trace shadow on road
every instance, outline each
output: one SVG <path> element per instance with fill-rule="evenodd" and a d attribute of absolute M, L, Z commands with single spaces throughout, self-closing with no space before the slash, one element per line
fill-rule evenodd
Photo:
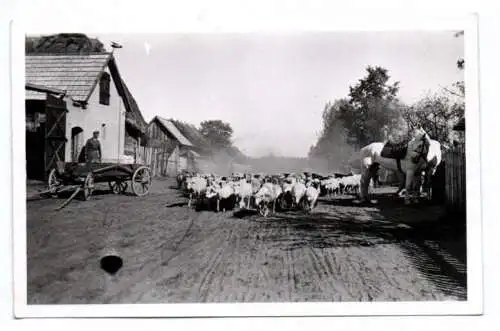
<path fill-rule="evenodd" d="M 279 248 L 291 250 L 307 247 L 316 248 L 328 248 L 357 246 L 366 247 L 383 244 L 397 244 L 412 263 L 425 277 L 444 293 L 466 300 L 467 277 L 466 270 L 466 250 L 465 223 L 463 219 L 444 213 L 442 207 L 424 203 L 414 206 L 404 206 L 402 202 L 395 201 L 392 195 L 377 195 L 377 203 L 369 206 L 373 208 L 342 208 L 332 213 L 316 211 L 309 215 L 299 212 L 291 212 L 274 215 L 266 219 L 255 217 L 248 218 L 259 222 L 261 226 L 279 228 L 288 232 L 291 236 L 269 235 L 263 239 Z M 350 199 L 340 199 L 329 203 L 338 206 L 361 207 Z M 267 231 L 267 233 L 285 233 L 282 231 Z"/>
<path fill-rule="evenodd" d="M 166 205 L 167 208 L 182 207 L 189 205 L 187 204 L 189 203 L 184 201 L 182 202 L 178 202 Z"/>

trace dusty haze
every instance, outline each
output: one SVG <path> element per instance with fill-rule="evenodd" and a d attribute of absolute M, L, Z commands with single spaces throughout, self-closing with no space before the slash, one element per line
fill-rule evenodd
<path fill-rule="evenodd" d="M 182 120 L 197 125 L 203 120 L 220 119 L 231 124 L 234 130 L 234 143 L 247 155 L 257 157 L 273 154 L 279 156 L 306 157 L 311 145 L 315 143 L 322 126 L 321 115 L 326 102 L 347 96 L 350 86 L 363 77 L 367 65 L 377 65 L 387 68 L 392 78 L 401 82 L 400 98 L 410 104 L 429 91 L 435 91 L 458 80 L 463 80 L 463 73 L 456 69 L 456 60 L 464 55 L 463 38 L 454 38 L 454 31 L 405 32 L 338 32 L 275 34 L 104 34 L 88 36 L 98 38 L 106 45 L 115 40 L 124 46 L 115 52 L 120 71 L 148 121 L 155 115 Z"/>

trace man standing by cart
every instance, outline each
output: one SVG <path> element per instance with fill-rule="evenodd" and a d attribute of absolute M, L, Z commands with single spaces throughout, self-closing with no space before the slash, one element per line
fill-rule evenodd
<path fill-rule="evenodd" d="M 86 162 L 93 163 L 100 163 L 102 159 L 101 147 L 99 139 L 99 131 L 94 131 L 93 133 L 93 137 L 87 140 L 85 147 L 85 156 Z"/>

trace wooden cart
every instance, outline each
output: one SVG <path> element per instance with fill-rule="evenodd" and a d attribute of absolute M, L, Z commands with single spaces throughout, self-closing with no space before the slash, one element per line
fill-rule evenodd
<path fill-rule="evenodd" d="M 64 192 L 73 191 L 73 194 L 57 209 L 60 209 L 67 205 L 78 193 L 82 192 L 82 196 L 84 200 L 89 200 L 95 187 L 93 184 L 107 182 L 112 192 L 116 194 L 126 193 L 129 181 L 132 193 L 137 196 L 145 196 L 149 191 L 152 180 L 151 171 L 149 167 L 139 164 L 88 163 L 80 163 L 72 162 L 68 163 L 58 162 L 57 167 L 50 171 L 48 181 L 48 189 L 42 194 L 54 195 L 58 195 Z"/>

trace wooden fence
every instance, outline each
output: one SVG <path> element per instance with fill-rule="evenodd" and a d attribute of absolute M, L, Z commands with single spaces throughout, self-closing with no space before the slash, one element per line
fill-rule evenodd
<path fill-rule="evenodd" d="M 174 177 L 182 171 L 199 171 L 199 161 L 191 157 L 185 155 L 181 156 L 180 151 L 178 146 L 175 146 L 173 150 L 171 147 L 141 147 L 139 154 L 139 158 L 142 164 L 149 166 L 154 177 Z"/>
<path fill-rule="evenodd" d="M 466 201 L 466 182 L 465 159 L 465 150 L 463 146 L 459 146 L 447 151 L 443 155 L 445 182 L 445 197 L 447 206 L 456 211 L 465 211 Z"/>
<path fill-rule="evenodd" d="M 170 148 L 162 148 L 142 147 L 140 154 L 144 164 L 150 167 L 153 177 L 162 176 L 175 176 L 179 167 L 179 162 L 178 151 L 177 147 L 173 152 Z"/>

